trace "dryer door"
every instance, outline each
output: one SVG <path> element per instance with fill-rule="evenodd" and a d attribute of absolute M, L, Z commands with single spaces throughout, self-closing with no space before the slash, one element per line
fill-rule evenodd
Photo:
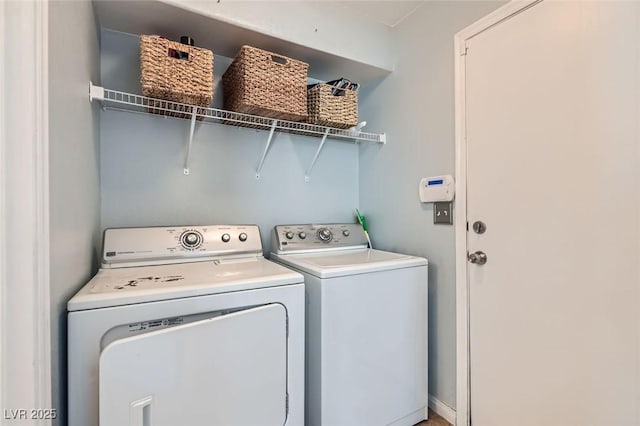
<path fill-rule="evenodd" d="M 286 418 L 287 370 L 287 339 L 286 310 L 281 304 L 271 304 L 115 341 L 107 346 L 101 354 L 99 378 L 100 426 L 138 426 L 271 425 L 284 425 Z"/>

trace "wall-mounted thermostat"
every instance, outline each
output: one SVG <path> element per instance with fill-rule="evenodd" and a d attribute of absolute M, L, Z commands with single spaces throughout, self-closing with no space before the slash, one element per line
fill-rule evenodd
<path fill-rule="evenodd" d="M 419 196 L 421 202 L 430 202 L 453 201 L 455 191 L 454 184 L 454 179 L 452 175 L 442 175 L 444 176 L 439 176 L 424 178 L 421 179 L 419 187 Z"/>

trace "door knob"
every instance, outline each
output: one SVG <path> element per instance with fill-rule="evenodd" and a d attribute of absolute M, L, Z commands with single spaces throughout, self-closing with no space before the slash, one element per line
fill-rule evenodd
<path fill-rule="evenodd" d="M 487 261 L 487 256 L 484 252 L 480 251 L 476 251 L 475 253 L 471 253 L 468 255 L 468 259 L 471 263 L 480 265 L 484 265 Z"/>

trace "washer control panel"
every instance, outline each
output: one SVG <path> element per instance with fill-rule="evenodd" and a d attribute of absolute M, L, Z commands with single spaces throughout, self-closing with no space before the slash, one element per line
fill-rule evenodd
<path fill-rule="evenodd" d="M 203 260 L 208 258 L 258 256 L 262 256 L 262 246 L 259 229 L 256 225 L 210 225 L 202 226 L 154 227 L 140 228 L 120 228 L 108 229 L 104 232 L 103 247 L 102 267 L 107 268 L 189 262 Z"/>
<path fill-rule="evenodd" d="M 348 248 L 354 248 L 367 247 L 367 240 L 362 227 L 358 224 L 312 224 L 290 225 L 279 225 L 274 228 L 272 240 L 272 251 L 277 254 L 288 252 L 301 251 L 334 250 Z"/>

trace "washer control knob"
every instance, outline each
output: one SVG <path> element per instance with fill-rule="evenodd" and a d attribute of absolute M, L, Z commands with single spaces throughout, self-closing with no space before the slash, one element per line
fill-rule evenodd
<path fill-rule="evenodd" d="M 224 233 L 226 234 L 223 234 L 221 238 L 223 242 L 227 243 L 228 242 L 230 241 L 231 237 L 228 233 Z"/>
<path fill-rule="evenodd" d="M 346 230 L 343 230 L 342 234 L 346 237 L 348 237 L 350 235 L 350 231 L 348 229 L 344 229 Z"/>
<path fill-rule="evenodd" d="M 324 242 L 329 242 L 332 240 L 333 236 L 332 231 L 327 228 L 320 228 L 317 234 L 319 239 L 323 241 Z"/>
<path fill-rule="evenodd" d="M 305 239 L 306 237 L 306 233 L 304 232 L 300 232 L 299 231 L 298 236 L 301 239 Z"/>
<path fill-rule="evenodd" d="M 290 231 L 288 231 L 287 233 L 286 231 L 285 237 L 290 240 L 294 238 L 294 233 Z"/>
<path fill-rule="evenodd" d="M 239 239 L 241 242 L 245 242 L 246 241 L 248 237 L 246 233 L 243 233 L 239 234 Z"/>

